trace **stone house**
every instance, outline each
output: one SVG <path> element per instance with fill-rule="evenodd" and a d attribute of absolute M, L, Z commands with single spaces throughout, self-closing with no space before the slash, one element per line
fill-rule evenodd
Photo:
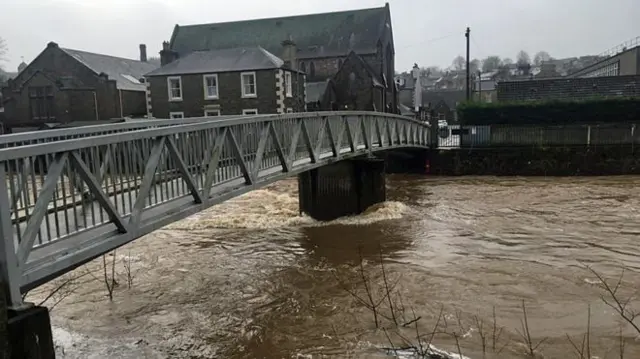
<path fill-rule="evenodd" d="M 146 62 L 146 45 L 140 45 L 140 60 L 127 59 L 77 50 L 61 48 L 54 42 L 50 42 L 40 54 L 2 88 L 5 117 L 5 127 L 12 132 L 41 128 L 46 124 L 66 124 L 74 122 L 95 121 L 107 121 L 114 118 L 133 117 L 142 117 L 147 114 L 145 94 L 146 85 L 139 80 L 147 73 L 158 67 Z"/>
<path fill-rule="evenodd" d="M 383 7 L 346 11 L 231 22 L 182 26 L 176 24 L 171 39 L 161 51 L 161 63 L 165 65 L 196 51 L 227 49 L 232 48 L 260 46 L 270 53 L 278 55 L 282 58 L 292 59 L 291 68 L 298 69 L 307 75 L 306 80 L 310 87 L 315 82 L 322 83 L 336 75 L 349 53 L 354 52 L 372 67 L 377 75 L 386 84 L 383 99 L 393 109 L 397 109 L 397 92 L 393 81 L 395 52 L 389 3 Z M 286 54 L 282 51 L 291 51 L 282 47 L 282 41 L 290 41 L 295 44 L 294 50 Z"/>
<path fill-rule="evenodd" d="M 150 108 L 154 117 L 163 118 L 178 118 L 229 115 L 269 114 L 304 111 L 304 74 L 288 67 L 288 63 L 260 47 L 248 47 L 192 52 L 146 75 L 151 101 Z M 285 47 L 291 44 L 285 43 Z"/>

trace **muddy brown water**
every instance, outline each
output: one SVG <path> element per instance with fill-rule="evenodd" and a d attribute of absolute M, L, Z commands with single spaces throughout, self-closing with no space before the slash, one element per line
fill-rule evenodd
<path fill-rule="evenodd" d="M 627 268 L 619 291 L 625 300 L 640 286 L 640 249 L 640 177 L 578 178 L 494 178 L 490 177 L 430 178 L 415 176 L 388 176 L 388 202 L 370 209 L 366 214 L 323 224 L 299 215 L 295 180 L 284 181 L 232 200 L 146 236 L 115 252 L 117 285 L 112 303 L 107 299 L 101 258 L 32 292 L 29 299 L 38 302 L 63 282 L 73 279 L 45 303 L 51 307 L 59 358 L 316 358 L 325 357 L 384 358 L 384 347 L 417 344 L 415 323 L 396 331 L 387 303 L 379 305 L 381 330 L 376 330 L 372 312 L 345 289 L 366 299 L 359 263 L 360 257 L 375 302 L 384 297 L 384 284 L 380 262 L 381 257 L 393 297 L 396 320 L 402 323 L 419 316 L 417 332 L 429 338 L 442 310 L 439 329 L 432 342 L 438 348 L 457 353 L 456 336 L 464 357 L 483 358 L 482 335 L 487 337 L 487 358 L 523 358 L 525 349 L 520 336 L 524 300 L 531 337 L 536 343 L 544 339 L 536 354 L 546 359 L 575 357 L 568 335 L 580 346 L 591 308 L 590 344 L 594 358 L 619 358 L 619 338 L 625 339 L 625 358 L 640 358 L 640 344 L 628 326 L 622 326 L 617 314 L 603 303 L 596 277 L 584 268 L 589 265 L 607 278 L 617 279 L 623 266 Z M 492 351 L 492 310 L 503 333 L 497 339 L 498 355 Z M 640 303 L 631 299 L 630 306 L 640 309 Z M 130 265 L 131 287 L 127 279 Z"/>

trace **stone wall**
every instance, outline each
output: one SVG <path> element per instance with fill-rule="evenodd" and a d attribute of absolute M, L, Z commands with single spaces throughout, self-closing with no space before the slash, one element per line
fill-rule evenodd
<path fill-rule="evenodd" d="M 470 149 L 432 151 L 429 155 L 429 174 L 436 175 L 484 175 L 507 176 L 534 176 L 623 175 L 640 174 L 640 148 L 631 146 L 593 146 L 587 147 L 499 149 L 469 150 Z"/>
<path fill-rule="evenodd" d="M 276 85 L 276 75 L 279 69 L 255 71 L 256 75 L 257 97 L 253 98 L 242 98 L 241 72 L 232 72 L 218 73 L 218 99 L 204 99 L 204 93 L 203 74 L 180 75 L 182 83 L 182 101 L 168 101 L 167 76 L 158 76 L 147 78 L 150 85 L 151 106 L 155 118 L 168 118 L 171 112 L 183 112 L 185 117 L 204 117 L 205 108 L 209 107 L 219 109 L 221 115 L 241 115 L 244 109 L 257 109 L 259 114 L 274 114 L 278 112 Z M 284 99 L 286 107 L 292 108 L 293 112 L 304 112 L 304 101 L 294 101 L 301 98 L 304 87 L 304 75 L 292 73 L 292 97 Z"/>
<path fill-rule="evenodd" d="M 519 81 L 499 82 L 497 86 L 497 98 L 499 102 L 539 100 L 578 100 L 599 97 L 640 96 L 640 75 L 631 75 L 629 76 L 620 76 L 585 78 L 564 78 L 524 81 Z"/>

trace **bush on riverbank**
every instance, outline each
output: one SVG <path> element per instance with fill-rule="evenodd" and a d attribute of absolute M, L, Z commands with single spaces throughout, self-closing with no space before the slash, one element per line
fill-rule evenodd
<path fill-rule="evenodd" d="M 461 125 L 524 124 L 554 125 L 573 124 L 626 123 L 632 123 L 640 120 L 640 98 L 597 98 L 589 100 L 573 101 L 540 101 L 488 103 L 467 102 L 460 105 L 457 109 Z"/>

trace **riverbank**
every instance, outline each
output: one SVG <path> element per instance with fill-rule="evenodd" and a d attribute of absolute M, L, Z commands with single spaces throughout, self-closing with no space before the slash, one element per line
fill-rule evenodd
<path fill-rule="evenodd" d="M 429 162 L 429 169 L 424 171 L 432 175 L 455 176 L 481 175 L 502 176 L 597 176 L 620 175 L 640 175 L 640 146 L 628 146 L 594 146 L 556 147 L 542 148 L 538 147 L 524 148 L 489 148 L 447 149 L 432 151 L 427 154 L 425 160 Z"/>

